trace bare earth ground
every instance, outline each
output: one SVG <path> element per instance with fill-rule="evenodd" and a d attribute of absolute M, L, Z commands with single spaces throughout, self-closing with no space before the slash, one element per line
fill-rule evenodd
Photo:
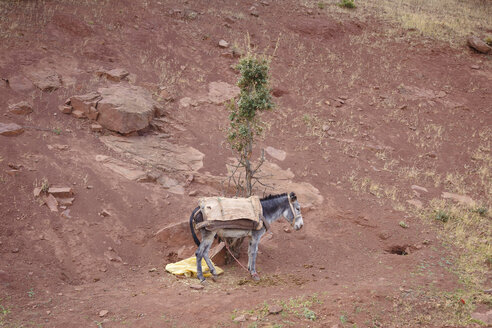
<path fill-rule="evenodd" d="M 0 2 L 0 77 L 10 80 L 0 86 L 0 123 L 14 122 L 26 127 L 23 135 L 0 138 L 0 327 L 298 327 L 409 327 L 478 326 L 482 323 L 470 317 L 471 312 L 486 313 L 491 307 L 491 298 L 482 291 L 491 288 L 490 212 L 480 216 L 477 239 L 467 240 L 467 232 L 447 227 L 466 227 L 457 214 L 445 223 L 431 219 L 436 213 L 477 213 L 491 207 L 492 66 L 490 56 L 477 54 L 462 44 L 456 46 L 419 35 L 383 19 L 376 10 L 361 3 L 355 12 L 307 1 L 142 1 L 74 1 Z M 200 291 L 189 288 L 197 280 L 177 278 L 165 272 L 165 264 L 192 255 L 193 251 L 180 252 L 181 245 L 192 245 L 191 235 L 183 234 L 175 244 L 159 241 L 153 235 L 164 226 L 186 220 L 201 194 L 221 194 L 218 189 L 195 180 L 186 185 L 184 195 L 175 194 L 155 184 L 132 182 L 99 165 L 94 156 L 101 154 L 125 160 L 124 156 L 106 147 L 89 128 L 89 122 L 60 113 L 58 108 L 70 95 L 87 93 L 106 83 L 95 75 L 97 68 L 124 68 L 132 74 L 131 82 L 150 90 L 166 109 L 166 115 L 182 128 L 169 128 L 169 141 L 194 147 L 205 155 L 200 173 L 224 176 L 230 152 L 223 141 L 228 121 L 225 106 L 208 103 L 185 107 L 179 105 L 179 99 L 205 94 L 209 82 L 222 81 L 234 84 L 238 75 L 231 67 L 238 61 L 216 45 L 221 38 L 244 53 L 248 33 L 253 51 L 274 56 L 271 63 L 272 82 L 277 108 L 263 117 L 268 126 L 265 139 L 258 142 L 258 148 L 270 146 L 287 152 L 286 160 L 267 159 L 294 174 L 293 181 L 314 185 L 324 200 L 304 213 L 305 228 L 298 232 L 286 232 L 288 224 L 283 220 L 273 224 L 273 233 L 259 245 L 258 267 L 262 280 L 255 284 L 235 263 L 222 266 L 226 274 Z M 68 219 L 48 209 L 32 192 L 43 183 L 72 186 L 76 197 Z M 31 72 L 50 67 L 60 75 L 64 85 L 54 92 L 42 92 L 30 82 Z M 25 117 L 8 113 L 8 105 L 23 100 L 33 102 L 34 112 Z M 462 207 L 452 200 L 443 200 L 442 191 L 471 197 L 476 204 Z M 268 314 L 272 305 L 282 305 L 281 314 Z M 449 241 L 466 239 L 462 248 Z M 412 190 L 411 185 L 425 187 L 428 191 Z M 246 242 L 240 260 L 246 261 Z M 245 314 L 245 322 L 232 321 Z M 110 216 L 98 215 L 106 209 Z"/>

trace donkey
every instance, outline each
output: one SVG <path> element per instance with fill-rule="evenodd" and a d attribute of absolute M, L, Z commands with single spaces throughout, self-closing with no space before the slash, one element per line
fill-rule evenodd
<path fill-rule="evenodd" d="M 260 200 L 263 211 L 263 227 L 259 230 L 225 229 L 210 231 L 205 228 L 200 228 L 201 238 L 201 243 L 195 233 L 194 223 L 198 223 L 203 221 L 203 216 L 199 207 L 195 208 L 190 217 L 190 226 L 194 241 L 199 246 L 196 252 L 197 272 L 197 278 L 203 283 L 205 280 L 202 270 L 202 258 L 204 258 L 213 276 L 214 281 L 218 275 L 209 257 L 209 251 L 216 235 L 222 239 L 227 238 L 239 238 L 248 236 L 250 237 L 248 253 L 248 269 L 251 275 L 252 279 L 256 281 L 260 280 L 258 273 L 256 271 L 256 258 L 258 250 L 258 244 L 271 223 L 283 216 L 293 227 L 296 231 L 303 227 L 303 220 L 300 207 L 296 194 L 292 192 L 288 194 L 271 195 Z"/>

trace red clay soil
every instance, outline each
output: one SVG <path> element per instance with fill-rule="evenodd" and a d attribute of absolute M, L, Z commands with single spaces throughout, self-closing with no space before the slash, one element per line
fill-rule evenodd
<path fill-rule="evenodd" d="M 331 7 L 311 9 L 295 1 L 140 1 L 94 2 L 2 2 L 1 8 L 0 77 L 10 81 L 0 81 L 0 123 L 13 122 L 26 127 L 23 134 L 0 139 L 0 327 L 177 327 L 246 326 L 374 327 L 408 327 L 408 320 L 423 320 L 421 326 L 443 326 L 442 318 L 435 317 L 419 294 L 422 289 L 453 290 L 460 285 L 445 263 L 449 255 L 431 226 L 422 223 L 407 200 L 416 198 L 410 186 L 416 184 L 429 189 L 418 198 L 424 205 L 444 191 L 457 191 L 444 183 L 434 183 L 433 176 L 459 175 L 471 186 L 468 194 L 476 200 L 487 199 L 487 190 L 472 183 L 480 163 L 469 159 L 487 137 L 490 141 L 492 69 L 490 59 L 464 48 L 460 50 L 435 41 L 415 37 L 368 14 L 360 16 Z M 107 83 L 93 73 L 100 68 L 123 68 L 131 72 L 132 82 L 157 94 L 165 88 L 168 100 L 160 99 L 168 115 L 187 129 L 169 131 L 171 142 L 190 145 L 205 154 L 203 172 L 225 175 L 225 164 L 231 154 L 224 142 L 227 112 L 222 105 L 204 104 L 181 109 L 179 99 L 207 93 L 208 82 L 223 81 L 234 84 L 237 79 L 231 47 L 244 50 L 248 34 L 253 51 L 274 55 L 270 64 L 276 109 L 262 117 L 267 122 L 266 137 L 256 147 L 271 146 L 288 152 L 284 161 L 267 158 L 295 174 L 294 181 L 312 183 L 324 198 L 323 204 L 304 213 L 305 228 L 291 234 L 284 219 L 272 225 L 273 234 L 260 243 L 257 265 L 262 280 L 256 284 L 234 263 L 223 266 L 226 274 L 200 291 L 189 288 L 198 280 L 177 278 L 165 272 L 165 264 L 193 254 L 180 252 L 182 245 L 192 245 L 191 235 L 182 235 L 174 245 L 154 239 L 155 232 L 169 224 L 186 220 L 198 199 L 187 194 L 204 186 L 193 181 L 180 196 L 154 185 L 125 180 L 101 168 L 94 158 L 99 154 L 126 159 L 104 146 L 89 128 L 90 122 L 62 114 L 58 109 L 70 95 L 88 93 Z M 32 191 L 44 181 L 73 188 L 75 199 L 68 218 L 42 204 Z M 29 81 L 30 73 L 51 67 L 62 77 L 63 85 L 53 92 L 42 92 Z M 24 99 L 33 103 L 34 113 L 24 116 L 8 113 L 8 105 Z M 268 314 L 268 305 L 284 304 L 283 314 Z M 405 175 L 411 167 L 434 175 Z M 220 38 L 230 42 L 230 49 L 218 48 Z M 246 263 L 247 243 L 243 244 L 241 260 Z M 235 318 L 249 311 L 244 322 L 233 322 Z M 412 305 L 412 313 L 405 312 L 401 304 Z M 105 209 L 110 216 L 99 215 Z"/>

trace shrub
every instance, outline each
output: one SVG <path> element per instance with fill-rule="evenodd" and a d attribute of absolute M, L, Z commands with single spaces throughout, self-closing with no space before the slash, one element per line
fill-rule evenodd
<path fill-rule="evenodd" d="M 341 7 L 348 8 L 356 8 L 356 6 L 354 2 L 354 0 L 342 0 L 337 4 Z"/>
<path fill-rule="evenodd" d="M 449 221 L 450 217 L 450 215 L 448 213 L 441 210 L 440 210 L 435 213 L 434 219 L 440 221 L 445 222 Z"/>

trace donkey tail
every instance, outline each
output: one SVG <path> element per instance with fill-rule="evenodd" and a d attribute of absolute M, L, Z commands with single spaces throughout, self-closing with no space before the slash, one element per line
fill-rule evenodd
<path fill-rule="evenodd" d="M 192 236 L 197 246 L 201 245 L 199 244 L 201 243 L 196 234 L 194 226 L 194 222 L 195 216 L 200 209 L 200 207 L 196 207 L 193 211 L 190 217 L 189 223 Z"/>

